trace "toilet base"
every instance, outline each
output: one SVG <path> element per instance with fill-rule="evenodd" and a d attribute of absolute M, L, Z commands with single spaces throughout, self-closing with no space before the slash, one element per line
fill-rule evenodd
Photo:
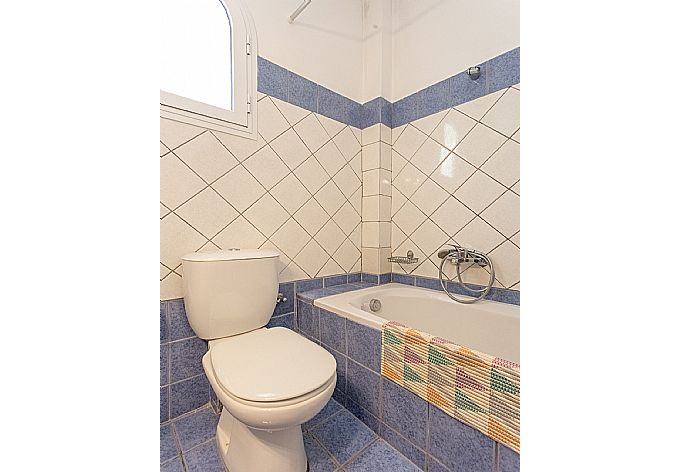
<path fill-rule="evenodd" d="M 269 431 L 250 428 L 235 418 L 224 407 L 217 428 L 216 441 L 220 455 L 227 470 L 231 472 L 261 472 L 265 471 L 296 472 L 304 472 L 308 470 L 307 459 L 304 447 L 301 425 L 294 426 L 286 429 Z"/>

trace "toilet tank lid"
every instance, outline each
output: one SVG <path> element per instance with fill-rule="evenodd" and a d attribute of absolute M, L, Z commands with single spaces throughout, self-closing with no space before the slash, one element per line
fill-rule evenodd
<path fill-rule="evenodd" d="M 279 257 L 280 253 L 278 251 L 265 249 L 227 249 L 229 250 L 224 250 L 209 252 L 200 252 L 187 254 L 181 257 L 182 261 L 202 262 L 225 261 L 237 260 L 260 259 L 266 258 Z"/>

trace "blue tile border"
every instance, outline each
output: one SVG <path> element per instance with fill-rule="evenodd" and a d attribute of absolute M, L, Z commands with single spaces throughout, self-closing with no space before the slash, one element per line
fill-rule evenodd
<path fill-rule="evenodd" d="M 380 123 L 392 128 L 397 127 L 415 120 L 472 100 L 520 82 L 520 46 L 479 64 L 481 74 L 477 80 L 471 80 L 465 70 L 392 103 L 382 97 L 378 97 L 361 104 L 338 93 L 303 77 L 262 57 L 258 57 L 258 91 L 360 129 Z"/>

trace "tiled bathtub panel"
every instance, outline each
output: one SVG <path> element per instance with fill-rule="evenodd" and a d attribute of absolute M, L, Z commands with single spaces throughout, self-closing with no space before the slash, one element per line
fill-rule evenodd
<path fill-rule="evenodd" d="M 499 472 L 519 472 L 520 468 L 520 455 L 514 451 L 506 447 L 499 443 Z"/>
<path fill-rule="evenodd" d="M 380 410 L 381 396 L 381 377 L 379 373 L 370 370 L 358 364 L 351 359 L 347 359 L 347 392 L 348 400 L 352 400 L 369 411 L 379 419 L 381 416 Z"/>
<path fill-rule="evenodd" d="M 418 447 L 424 448 L 426 445 L 426 435 L 428 420 L 428 410 L 429 404 L 423 399 L 419 397 L 412 392 L 392 382 L 385 378 L 382 378 L 382 418 L 385 423 L 400 433 L 403 437 L 411 442 Z"/>
<path fill-rule="evenodd" d="M 320 334 L 319 338 L 323 344 L 333 348 L 342 354 L 346 354 L 346 322 L 345 318 L 339 316 L 327 310 L 319 309 L 320 317 Z"/>
<path fill-rule="evenodd" d="M 298 308 L 297 315 L 299 331 L 311 338 L 319 342 L 319 319 L 318 308 L 308 303 L 298 300 Z"/>
<path fill-rule="evenodd" d="M 344 405 L 346 403 L 347 385 L 347 377 L 346 373 L 347 369 L 347 359 L 344 354 L 337 351 L 325 344 L 321 344 L 325 349 L 333 355 L 336 361 L 336 371 L 337 377 L 336 388 L 336 392 L 333 397 L 337 396 L 336 400 Z"/>
<path fill-rule="evenodd" d="M 463 472 L 467 471 L 480 472 L 492 472 L 494 460 L 494 441 L 480 432 L 451 417 L 433 405 L 429 405 L 429 426 L 428 451 L 454 472 Z"/>
<path fill-rule="evenodd" d="M 347 330 L 347 356 L 374 371 L 379 372 L 380 368 L 381 354 L 380 331 L 365 326 L 354 322 L 348 319 L 346 322 Z"/>

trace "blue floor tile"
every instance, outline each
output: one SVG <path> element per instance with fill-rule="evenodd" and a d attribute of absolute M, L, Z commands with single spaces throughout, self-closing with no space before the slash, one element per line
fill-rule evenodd
<path fill-rule="evenodd" d="M 219 418 L 209 407 L 193 414 L 174 421 L 174 426 L 178 436 L 183 451 L 187 451 L 195 446 L 207 441 L 215 436 L 216 428 Z"/>
<path fill-rule="evenodd" d="M 342 409 L 343 408 L 338 402 L 331 398 L 323 409 L 313 418 L 305 423 L 307 430 L 312 429 L 323 421 Z"/>
<path fill-rule="evenodd" d="M 384 441 L 378 440 L 351 463 L 342 470 L 350 472 L 367 472 L 384 471 L 407 472 L 418 472 L 422 470 L 417 467 L 401 454 L 394 449 Z"/>
<path fill-rule="evenodd" d="M 351 413 L 349 411 L 343 410 L 326 420 L 311 432 L 319 441 L 336 459 L 341 465 L 359 452 L 376 438 L 376 434 Z"/>
<path fill-rule="evenodd" d="M 333 472 L 337 467 L 337 465 L 323 447 L 320 446 L 313 437 L 308 434 L 304 436 L 304 445 L 308 460 L 310 472 Z"/>
<path fill-rule="evenodd" d="M 160 462 L 162 463 L 169 460 L 174 457 L 178 454 L 178 452 L 173 432 L 171 425 L 168 424 L 160 427 Z"/>
<path fill-rule="evenodd" d="M 178 457 L 165 463 L 160 465 L 160 472 L 184 472 L 184 470 L 181 459 Z"/>
<path fill-rule="evenodd" d="M 183 454 L 184 460 L 186 464 L 188 472 L 225 472 L 225 468 L 219 455 L 216 444 L 215 439 L 213 439 Z"/>

